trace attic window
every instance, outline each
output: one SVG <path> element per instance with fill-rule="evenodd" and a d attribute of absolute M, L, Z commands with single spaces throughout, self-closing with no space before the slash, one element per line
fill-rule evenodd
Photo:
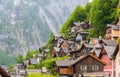
<path fill-rule="evenodd" d="M 88 71 L 87 70 L 87 65 L 80 65 L 80 68 L 82 72 Z"/>

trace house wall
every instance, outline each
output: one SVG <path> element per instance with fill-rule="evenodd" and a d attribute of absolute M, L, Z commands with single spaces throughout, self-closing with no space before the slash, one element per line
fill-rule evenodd
<path fill-rule="evenodd" d="M 65 75 L 72 75 L 73 73 L 73 69 L 69 67 L 70 68 L 60 68 L 60 74 Z"/>
<path fill-rule="evenodd" d="M 89 56 L 89 58 L 88 56 L 85 60 L 81 60 L 83 61 L 77 63 L 77 64 L 74 65 L 74 74 L 81 74 L 85 72 L 102 72 L 103 70 L 103 64 L 98 61 L 95 59 Z"/>
<path fill-rule="evenodd" d="M 112 62 L 108 56 L 109 55 L 106 54 L 102 55 L 101 60 L 106 63 L 106 66 L 104 66 L 104 75 L 106 76 L 110 76 L 111 77 L 112 73 Z M 114 66 L 114 73 L 115 71 L 115 65 Z M 113 63 L 115 64 L 115 62 Z M 114 77 L 116 77 L 115 75 Z"/>
<path fill-rule="evenodd" d="M 111 32 L 111 28 L 107 28 L 109 29 L 106 29 L 106 39 L 111 39 L 111 34 L 112 36 Z"/>
<path fill-rule="evenodd" d="M 117 53 L 115 63 L 116 61 L 116 77 L 120 77 L 120 44 L 119 46 L 119 52 Z"/>
<path fill-rule="evenodd" d="M 112 37 L 119 37 L 119 30 L 112 30 Z"/>

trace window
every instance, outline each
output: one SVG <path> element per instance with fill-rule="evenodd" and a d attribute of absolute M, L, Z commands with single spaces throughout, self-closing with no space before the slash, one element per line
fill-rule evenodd
<path fill-rule="evenodd" d="M 87 70 L 87 65 L 80 65 L 80 69 L 82 72 L 86 72 Z"/>
<path fill-rule="evenodd" d="M 92 65 L 92 71 L 98 71 L 99 70 L 99 66 L 97 65 Z"/>

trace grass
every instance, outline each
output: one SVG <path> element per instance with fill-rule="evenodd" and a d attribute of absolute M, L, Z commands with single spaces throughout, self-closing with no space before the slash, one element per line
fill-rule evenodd
<path fill-rule="evenodd" d="M 28 77 L 56 77 L 58 76 L 49 75 L 49 76 L 44 74 L 34 73 L 30 74 L 28 74 Z"/>

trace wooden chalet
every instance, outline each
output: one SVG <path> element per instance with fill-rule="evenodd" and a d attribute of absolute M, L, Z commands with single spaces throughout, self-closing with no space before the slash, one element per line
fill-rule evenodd
<path fill-rule="evenodd" d="M 61 48 L 55 47 L 54 47 L 52 53 L 51 52 L 51 57 L 58 57 L 59 55 L 59 57 L 67 55 L 66 54 Z"/>
<path fill-rule="evenodd" d="M 72 77 L 88 77 L 92 76 L 103 77 L 104 76 L 103 72 L 103 68 L 105 64 L 105 63 L 101 61 L 101 60 L 96 57 L 92 55 L 85 55 L 83 56 L 78 57 L 80 58 L 74 59 L 68 59 L 61 61 L 62 60 L 58 61 L 55 61 L 57 67 L 56 68 L 56 69 L 59 73 L 61 76 L 65 76 L 72 75 Z"/>
<path fill-rule="evenodd" d="M 91 53 L 90 51 L 93 49 L 95 45 L 93 44 L 85 44 L 87 43 L 84 44 L 79 48 L 76 50 L 70 51 L 70 55 L 76 57 L 81 57 L 79 56 L 87 55 Z"/>
<path fill-rule="evenodd" d="M 7 72 L 0 66 L 0 77 L 11 77 L 9 73 Z"/>
<path fill-rule="evenodd" d="M 69 53 L 69 51 L 76 50 L 80 47 L 73 41 L 71 41 L 65 40 L 62 44 L 60 48 L 66 53 Z"/>
<path fill-rule="evenodd" d="M 119 31 L 119 27 L 120 26 L 116 25 L 107 24 L 106 29 L 106 39 L 116 40 L 119 36 L 120 38 Z"/>

